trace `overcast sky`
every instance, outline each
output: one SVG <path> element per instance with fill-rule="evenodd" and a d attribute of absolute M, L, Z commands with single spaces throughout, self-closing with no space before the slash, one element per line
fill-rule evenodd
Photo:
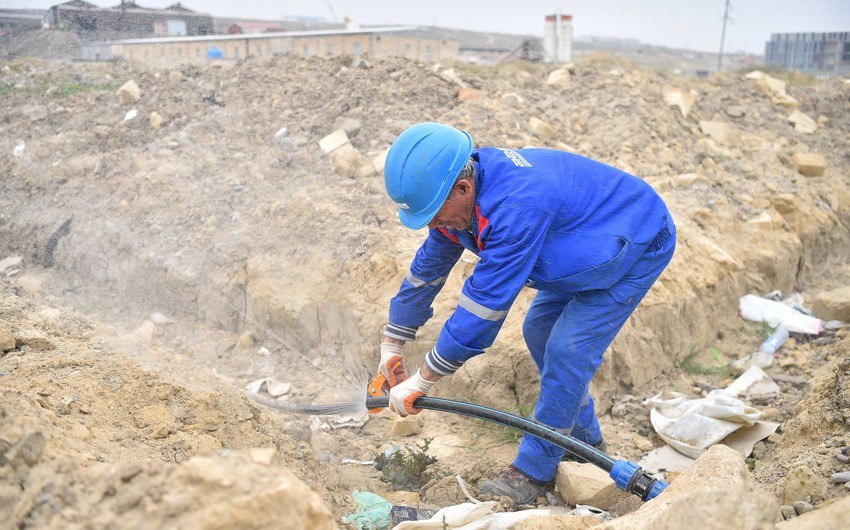
<path fill-rule="evenodd" d="M 646 43 L 697 50 L 714 51 L 719 48 L 725 0 L 574 0 L 569 2 L 554 0 L 246 0 L 235 1 L 215 0 L 181 0 L 184 6 L 216 16 L 277 19 L 287 16 L 310 16 L 341 20 L 347 16 L 362 24 L 401 24 L 434 25 L 480 31 L 537 35 L 542 35 L 544 15 L 558 12 L 573 15 L 574 35 L 634 38 Z M 726 50 L 762 54 L 771 33 L 802 32 L 850 31 L 850 0 L 731 0 L 731 21 L 727 28 Z M 0 7 L 23 7 L 47 9 L 57 1 L 0 0 Z M 139 0 L 139 4 L 146 7 L 164 7 L 178 0 Z M 98 6 L 117 5 L 120 0 L 104 1 L 91 1 Z"/>

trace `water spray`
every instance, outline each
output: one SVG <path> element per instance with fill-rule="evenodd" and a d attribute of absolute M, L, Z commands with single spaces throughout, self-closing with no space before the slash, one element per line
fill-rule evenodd
<path fill-rule="evenodd" d="M 563 434 L 527 419 L 499 410 L 475 404 L 445 399 L 422 396 L 413 403 L 416 408 L 444 412 L 448 412 L 480 419 L 518 430 L 559 446 L 572 456 L 593 464 L 608 473 L 619 489 L 637 496 L 646 501 L 655 498 L 668 486 L 667 482 L 655 478 L 647 473 L 636 463 L 622 459 L 615 459 L 603 452 L 571 436 Z M 368 409 L 386 408 L 389 404 L 389 396 L 370 397 L 342 403 L 328 404 L 310 404 L 288 403 L 253 393 L 249 393 L 251 398 L 264 405 L 287 412 L 312 415 L 333 415 L 355 411 L 364 412 Z"/>

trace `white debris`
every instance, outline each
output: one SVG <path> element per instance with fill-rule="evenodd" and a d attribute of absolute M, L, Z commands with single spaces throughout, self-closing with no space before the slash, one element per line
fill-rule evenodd
<path fill-rule="evenodd" d="M 131 109 L 125 114 L 124 119 L 125 122 L 131 120 L 136 117 L 138 113 L 136 109 Z"/>
<path fill-rule="evenodd" d="M 23 156 L 26 147 L 24 142 L 22 141 L 21 141 L 14 147 L 13 152 L 13 156 L 19 158 Z"/>

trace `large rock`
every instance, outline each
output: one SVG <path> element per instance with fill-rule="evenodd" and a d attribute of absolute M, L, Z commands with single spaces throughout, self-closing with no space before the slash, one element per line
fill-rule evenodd
<path fill-rule="evenodd" d="M 591 464 L 582 464 L 574 462 L 560 462 L 555 479 L 558 491 L 565 501 L 573 505 L 590 505 L 606 511 L 629 495 L 618 488 L 609 475 L 599 468 Z"/>
<path fill-rule="evenodd" d="M 633 512 L 594 528 L 614 530 L 650 530 L 690 528 L 719 529 L 736 528 L 759 529 L 769 529 L 780 516 L 779 507 L 773 498 L 756 488 L 755 482 L 740 453 L 724 445 L 714 445 L 707 450 L 693 465 L 674 480 L 660 496 L 646 503 Z"/>
<path fill-rule="evenodd" d="M 801 174 L 805 176 L 814 177 L 820 176 L 824 174 L 826 167 L 826 162 L 824 157 L 819 154 L 798 152 L 793 154 L 793 162 L 796 170 Z"/>
<path fill-rule="evenodd" d="M 845 322 L 850 322 L 850 286 L 847 286 L 828 291 L 824 291 L 816 294 L 812 303 L 812 310 L 817 317 L 823 320 L 839 320 Z"/>
<path fill-rule="evenodd" d="M 476 89 L 469 87 L 461 87 L 458 91 L 458 101 L 462 102 L 477 99 L 482 99 L 487 97 L 486 92 Z"/>
<path fill-rule="evenodd" d="M 119 88 L 117 92 L 121 97 L 123 102 L 127 104 L 132 104 L 138 101 L 141 96 L 140 88 L 136 82 L 131 79 Z"/>
<path fill-rule="evenodd" d="M 822 500 L 826 494 L 827 486 L 826 479 L 817 475 L 807 466 L 799 466 L 791 470 L 786 476 L 782 500 L 782 504 L 790 505 L 798 501 L 811 501 L 816 502 Z"/>
<path fill-rule="evenodd" d="M 547 78 L 546 84 L 551 86 L 562 87 L 569 85 L 570 77 L 570 73 L 568 68 L 564 67 L 557 70 L 552 71 Z"/>

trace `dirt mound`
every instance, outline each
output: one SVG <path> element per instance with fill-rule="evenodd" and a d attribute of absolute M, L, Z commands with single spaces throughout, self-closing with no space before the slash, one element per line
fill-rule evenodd
<path fill-rule="evenodd" d="M 220 381 L 201 375 L 192 383 L 211 388 L 207 391 L 191 390 L 139 366 L 112 344 L 115 332 L 72 312 L 45 307 L 14 295 L 8 283 L 0 281 L 4 293 L 0 306 L 3 338 L 12 337 L 0 360 L 3 394 L 0 412 L 0 507 L 10 525 L 55 528 L 102 526 L 134 527 L 143 523 L 153 528 L 209 528 L 268 527 L 283 523 L 292 528 L 331 528 L 335 526 L 324 502 L 297 477 L 313 482 L 312 489 L 328 493 L 323 483 L 332 483 L 322 465 L 306 465 L 303 459 L 312 457 L 310 448 L 286 435 L 256 408 Z M 173 365 L 172 377 L 187 368 Z M 138 337 L 129 337 L 138 345 Z"/>
<path fill-rule="evenodd" d="M 10 487 L 25 483 L 21 517 L 40 517 L 38 525 L 54 524 L 37 495 L 67 468 L 82 489 L 50 514 L 92 509 L 86 470 L 135 463 L 175 475 L 190 462 L 202 462 L 228 473 L 253 449 L 275 448 L 274 471 L 283 461 L 323 498 L 336 516 L 350 509 L 348 494 L 354 487 L 390 495 L 375 469 L 338 465 L 342 458 L 370 460 L 386 449 L 433 437 L 430 450 L 440 461 L 416 502 L 464 498 L 450 478 L 461 471 L 471 483 L 492 475 L 513 456 L 517 435 L 460 419 L 424 415 L 411 439 L 387 434 L 392 420 L 381 414 L 359 431 L 316 431 L 274 413 L 270 419 L 230 390 L 265 376 L 293 384 L 288 400 L 334 399 L 351 390 L 362 391 L 362 374 L 371 371 L 388 304 L 423 236 L 403 229 L 383 188 L 379 159 L 394 137 L 410 123 L 432 119 L 467 128 L 479 145 L 556 147 L 595 158 L 643 176 L 664 196 L 677 222 L 679 242 L 676 258 L 613 345 L 593 388 L 609 443 L 618 455 L 635 459 L 661 441 L 652 435 L 640 397 L 668 388 L 694 394 L 726 383 L 714 368 L 757 349 L 760 337 L 737 320 L 737 297 L 750 292 L 802 290 L 806 294 L 847 284 L 850 253 L 850 101 L 846 82 L 790 78 L 783 96 L 770 91 L 775 85 L 734 72 L 698 80 L 641 70 L 603 54 L 553 73 L 547 66 L 512 63 L 481 67 L 460 64 L 431 67 L 396 58 L 372 63 L 287 57 L 165 71 L 120 64 L 6 63 L 0 73 L 0 170 L 5 175 L 0 202 L 0 254 L 24 257 L 12 287 L 20 296 L 2 302 L 15 330 L 34 328 L 57 347 L 49 350 L 31 345 L 0 360 L 15 411 L 5 417 L 20 450 Z M 438 386 L 437 394 L 527 414 L 536 396 L 538 375 L 522 343 L 520 321 L 534 293 L 522 292 L 494 347 Z M 805 393 L 796 383 L 783 383 L 787 394 L 766 416 L 777 421 L 792 420 L 773 458 L 767 443 L 757 447 L 756 475 L 779 499 L 782 473 L 802 458 L 797 439 L 837 445 L 840 422 L 819 421 L 812 409 L 831 399 L 823 382 L 796 416 L 792 407 Z M 415 364 L 434 340 L 476 258 L 466 253 L 435 304 L 435 316 L 408 350 Z M 785 347 L 798 366 L 773 367 L 804 378 L 819 368 L 827 348 L 846 356 L 847 342 L 800 342 Z M 342 128 L 353 144 L 343 161 L 323 153 L 317 142 Z M 140 511 L 164 484 L 153 471 L 136 491 Z M 132 78 L 140 88 L 138 95 L 119 96 L 116 90 Z M 255 493 L 240 474 L 233 486 Z M 97 514 L 114 512 L 112 499 Z M 265 475 L 256 482 L 277 489 Z M 821 477 L 835 465 L 822 463 Z"/>

